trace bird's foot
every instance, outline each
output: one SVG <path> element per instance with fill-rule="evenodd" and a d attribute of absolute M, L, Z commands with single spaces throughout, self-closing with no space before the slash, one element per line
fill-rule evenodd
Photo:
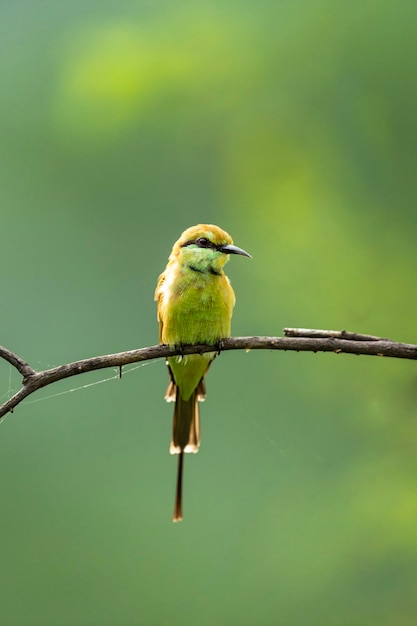
<path fill-rule="evenodd" d="M 216 343 L 217 355 L 221 355 L 220 354 L 224 347 L 224 341 L 225 340 L 221 339 Z"/>
<path fill-rule="evenodd" d="M 177 352 L 178 353 L 176 357 L 179 363 L 180 362 L 181 362 L 185 355 L 184 354 L 184 348 L 182 344 L 175 344 L 175 349 Z"/>

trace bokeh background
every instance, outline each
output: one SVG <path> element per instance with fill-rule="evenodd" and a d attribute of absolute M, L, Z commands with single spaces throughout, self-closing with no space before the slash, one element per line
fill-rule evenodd
<path fill-rule="evenodd" d="M 281 334 L 283 326 L 346 329 L 417 343 L 416 236 L 416 4 L 407 0 L 346 2 L 332 0 L 195 2 L 2 0 L 0 6 L 1 342 L 40 369 L 99 354 L 152 345 L 158 340 L 153 290 L 175 240 L 185 228 L 199 222 L 219 223 L 254 259 L 232 258 L 227 270 L 237 295 L 232 334 Z M 221 355 L 209 373 L 207 402 L 202 406 L 203 441 L 199 454 L 185 459 L 185 521 L 172 524 L 176 461 L 168 453 L 173 408 L 162 400 L 168 378 L 163 361 L 128 368 L 120 381 L 115 371 L 102 371 L 53 385 L 25 401 L 0 426 L 0 623 L 6 626 L 213 626 L 328 626 L 414 626 L 417 612 L 417 375 L 414 362 L 330 354 L 237 352 Z M 0 395 L 4 402 L 21 382 L 10 366 L 0 362 Z"/>

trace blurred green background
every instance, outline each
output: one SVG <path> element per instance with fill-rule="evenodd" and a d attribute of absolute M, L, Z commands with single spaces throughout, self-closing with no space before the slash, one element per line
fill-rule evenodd
<path fill-rule="evenodd" d="M 186 227 L 201 222 L 217 223 L 254 256 L 252 261 L 233 257 L 227 268 L 237 295 L 232 334 L 280 334 L 283 326 L 346 329 L 417 343 L 416 238 L 416 4 L 407 0 L 347 2 L 329 0 L 196 2 L 2 0 L 0 21 L 1 341 L 39 370 L 85 357 L 157 343 L 157 327 L 153 292 L 174 241 Z M 128 369 L 120 382 L 115 371 L 104 371 L 59 383 L 26 400 L 0 426 L 1 537 L 0 542 L 0 623 L 5 626 L 263 625 L 308 626 L 415 625 L 417 605 L 417 373 L 413 361 L 304 353 L 236 352 L 221 355 L 209 373 L 207 402 L 202 406 L 203 443 L 199 455 L 186 457 L 184 522 L 172 524 L 176 460 L 168 453 L 173 408 L 162 400 L 168 376 L 163 361 Z M 0 395 L 3 402 L 19 385 L 19 377 L 5 362 L 0 362 Z"/>

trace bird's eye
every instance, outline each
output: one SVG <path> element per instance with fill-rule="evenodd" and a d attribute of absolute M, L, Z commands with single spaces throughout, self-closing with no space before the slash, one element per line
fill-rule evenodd
<path fill-rule="evenodd" d="M 202 237 L 197 240 L 197 244 L 201 247 L 206 248 L 211 246 L 211 242 L 206 238 Z"/>

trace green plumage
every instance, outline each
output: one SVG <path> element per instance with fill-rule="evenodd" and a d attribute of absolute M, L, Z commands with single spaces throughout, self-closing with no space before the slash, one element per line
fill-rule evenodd
<path fill-rule="evenodd" d="M 223 270 L 230 254 L 251 255 L 233 245 L 231 237 L 217 226 L 203 224 L 185 230 L 174 246 L 166 268 L 159 278 L 155 298 L 158 302 L 158 315 L 161 343 L 176 346 L 201 343 L 217 345 L 220 340 L 230 335 L 231 318 L 235 300 L 234 292 Z M 170 449 L 171 453 L 180 455 L 178 470 L 177 492 L 174 521 L 182 519 L 181 494 L 183 452 L 197 452 L 200 442 L 200 431 L 198 401 L 205 398 L 204 377 L 210 364 L 217 354 L 213 352 L 200 355 L 191 355 L 183 357 L 169 357 L 168 364 L 171 380 L 165 398 L 169 401 L 175 401 L 173 432 Z"/>

